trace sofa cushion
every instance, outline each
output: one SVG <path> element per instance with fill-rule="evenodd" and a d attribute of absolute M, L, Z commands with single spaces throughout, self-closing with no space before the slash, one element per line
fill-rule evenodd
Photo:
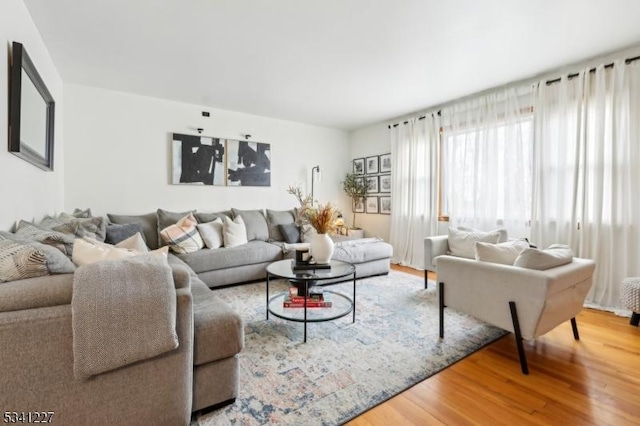
<path fill-rule="evenodd" d="M 143 238 L 141 233 L 138 232 L 133 235 L 115 244 L 115 247 L 129 249 L 137 252 L 143 254 L 149 251 Z"/>
<path fill-rule="evenodd" d="M 574 254 L 569 246 L 560 244 L 555 244 L 543 250 L 533 248 L 529 248 L 523 251 L 515 260 L 514 265 L 515 266 L 531 269 L 544 270 L 570 263 L 573 261 Z"/>
<path fill-rule="evenodd" d="M 280 231 L 282 235 L 285 242 L 291 244 L 300 243 L 300 228 L 294 223 L 288 223 L 279 225 Z"/>
<path fill-rule="evenodd" d="M 222 221 L 225 216 L 232 218 L 233 216 L 233 212 L 229 210 L 225 211 L 210 213 L 202 213 L 198 212 L 194 213 L 194 215 L 199 223 L 208 223 L 213 221 L 219 217 Z"/>
<path fill-rule="evenodd" d="M 2 297 L 0 297 L 0 312 L 16 311 L 69 304 L 72 299 L 72 283 L 74 274 L 60 274 L 34 278 L 30 278 L 4 283 L 2 285 Z"/>
<path fill-rule="evenodd" d="M 524 249 L 529 248 L 529 244 L 523 239 L 519 239 L 496 244 L 477 242 L 475 244 L 475 260 L 509 265 L 513 265 L 516 259 Z"/>
<path fill-rule="evenodd" d="M 269 241 L 286 241 L 284 236 L 281 231 L 280 225 L 290 224 L 294 224 L 295 217 L 294 215 L 294 211 L 292 210 L 279 211 L 267 209 L 266 211 L 267 215 L 266 214 L 267 219 L 269 236 Z"/>
<path fill-rule="evenodd" d="M 207 250 L 202 250 L 192 253 L 176 255 L 197 273 L 242 266 L 244 265 L 257 264 L 276 261 L 282 258 L 281 249 L 275 245 L 260 241 L 251 241 L 246 244 L 236 247 Z"/>
<path fill-rule="evenodd" d="M 206 247 L 210 249 L 214 249 L 222 247 L 224 245 L 223 236 L 223 223 L 222 219 L 218 218 L 210 222 L 206 223 L 201 223 L 197 225 L 198 232 L 199 232 L 203 240 Z"/>
<path fill-rule="evenodd" d="M 232 220 L 228 217 L 223 218 L 223 240 L 225 248 L 230 248 L 242 245 L 248 243 L 246 227 L 243 220 L 240 215 Z"/>
<path fill-rule="evenodd" d="M 197 222 L 192 213 L 189 213 L 176 223 L 168 226 L 161 230 L 161 238 L 167 243 L 172 251 L 176 253 L 189 253 L 197 251 L 204 247 L 204 244 L 200 235 L 197 229 Z"/>
<path fill-rule="evenodd" d="M 162 246 L 167 245 L 167 242 L 162 238 L 161 233 L 164 229 L 170 226 L 175 224 L 187 215 L 195 213 L 195 210 L 188 211 L 179 213 L 177 212 L 173 212 L 161 209 L 157 209 L 156 216 L 157 214 L 157 234 L 158 246 Z M 197 222 L 195 218 L 194 216 L 194 221 Z"/>
<path fill-rule="evenodd" d="M 131 237 L 139 232 L 142 236 L 144 241 L 143 228 L 140 223 L 131 223 L 129 224 L 108 224 L 106 228 L 106 233 L 105 242 L 109 244 L 116 244 Z"/>
<path fill-rule="evenodd" d="M 269 231 L 266 219 L 262 210 L 241 210 L 233 208 L 232 210 L 234 217 L 241 216 L 246 226 L 248 241 L 256 240 L 265 241 L 269 240 Z"/>
<path fill-rule="evenodd" d="M 116 224 L 141 224 L 143 231 L 143 235 L 148 247 L 151 249 L 156 249 L 159 247 L 158 240 L 158 233 L 157 229 L 158 227 L 157 214 L 156 212 L 143 215 L 120 215 L 108 213 L 107 215 L 110 222 Z"/>
<path fill-rule="evenodd" d="M 194 340 L 193 365 L 197 366 L 233 356 L 242 350 L 244 342 L 244 328 L 241 316 L 222 300 L 198 278 L 193 278 L 191 284 L 191 289 L 193 298 Z"/>
<path fill-rule="evenodd" d="M 468 231 L 452 228 L 448 228 L 448 242 L 450 253 L 451 255 L 466 258 L 475 259 L 475 242 L 481 242 L 497 244 L 501 234 L 498 231 L 486 232 L 475 230 Z"/>
<path fill-rule="evenodd" d="M 335 244 L 335 249 L 332 259 L 339 260 L 354 264 L 358 264 L 381 259 L 386 259 L 391 257 L 393 253 L 393 247 L 389 244 L 378 238 L 366 238 L 361 239 L 345 241 Z"/>

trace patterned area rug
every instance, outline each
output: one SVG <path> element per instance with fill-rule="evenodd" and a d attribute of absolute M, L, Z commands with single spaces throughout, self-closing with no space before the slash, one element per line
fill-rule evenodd
<path fill-rule="evenodd" d="M 329 322 L 308 324 L 308 342 L 303 344 L 303 325 L 270 316 L 270 320 L 265 320 L 265 284 L 261 283 L 216 290 L 216 294 L 233 306 L 245 319 L 245 347 L 240 356 L 240 395 L 234 404 L 201 416 L 192 425 L 253 425 L 274 424 L 297 425 L 333 425 L 345 422 L 443 369 L 502 336 L 506 332 L 449 309 L 445 316 L 445 340 L 438 339 L 438 316 L 437 293 L 433 282 L 425 291 L 423 279 L 393 270 L 390 275 L 359 280 L 357 284 L 356 322 L 352 323 L 351 315 Z M 348 295 L 352 294 L 352 282 L 330 287 Z M 277 289 L 283 291 L 289 287 L 283 280 L 270 286 L 272 292 Z"/>

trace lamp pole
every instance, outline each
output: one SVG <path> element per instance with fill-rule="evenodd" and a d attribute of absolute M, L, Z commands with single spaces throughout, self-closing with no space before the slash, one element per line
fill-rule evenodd
<path fill-rule="evenodd" d="M 316 173 L 320 174 L 320 170 L 319 165 L 315 165 L 317 166 L 312 167 L 312 190 L 311 188 L 312 204 L 316 203 L 315 202 L 314 193 L 314 185 Z"/>

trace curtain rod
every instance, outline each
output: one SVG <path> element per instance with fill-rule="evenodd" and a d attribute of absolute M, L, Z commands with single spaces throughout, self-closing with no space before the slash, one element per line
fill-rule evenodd
<path fill-rule="evenodd" d="M 636 56 L 631 58 L 625 59 L 625 64 L 627 65 L 635 61 L 640 60 L 640 56 Z M 545 85 L 550 85 L 561 81 L 561 78 L 555 78 L 557 79 L 547 80 Z M 392 127 L 396 127 L 402 124 L 406 125 L 409 121 L 408 120 L 403 122 L 388 125 L 388 129 L 391 129 Z M 570 79 L 579 76 L 579 73 L 573 73 L 566 76 Z M 614 63 L 609 63 L 604 66 L 605 69 L 609 68 L 613 68 Z M 426 118 L 426 115 L 418 117 L 418 121 Z M 591 68 L 588 72 L 595 72 L 597 68 Z M 441 110 L 438 110 L 436 115 L 441 116 Z"/>

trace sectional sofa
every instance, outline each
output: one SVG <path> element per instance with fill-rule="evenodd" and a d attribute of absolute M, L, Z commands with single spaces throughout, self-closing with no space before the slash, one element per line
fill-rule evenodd
<path fill-rule="evenodd" d="M 271 262 L 292 256 L 291 246 L 276 231 L 278 225 L 294 221 L 290 211 L 281 212 L 237 211 L 216 213 L 195 213 L 199 221 L 207 222 L 221 215 L 244 215 L 251 241 L 238 247 L 200 250 L 193 253 L 168 255 L 168 262 L 172 269 L 177 304 L 176 327 L 179 347 L 164 354 L 103 373 L 86 380 L 79 380 L 74 377 L 74 343 L 72 327 L 74 273 L 62 273 L 0 283 L 0 364 L 6 374 L 0 375 L 0 408 L 12 411 L 53 411 L 56 422 L 69 425 L 98 424 L 128 424 L 187 425 L 192 412 L 232 402 L 238 394 L 238 356 L 244 345 L 243 319 L 210 289 L 265 278 L 265 266 Z M 354 263 L 359 277 L 388 273 L 392 247 L 378 239 L 337 241 L 334 258 Z M 116 233 L 133 228 L 141 230 L 150 249 L 157 249 L 162 243 L 158 237 L 161 228 L 179 220 L 183 214 L 160 210 L 146 215 L 108 215 L 110 224 L 98 232 L 109 239 L 109 230 Z M 1 232 L 0 239 L 15 237 L 19 235 Z"/>

